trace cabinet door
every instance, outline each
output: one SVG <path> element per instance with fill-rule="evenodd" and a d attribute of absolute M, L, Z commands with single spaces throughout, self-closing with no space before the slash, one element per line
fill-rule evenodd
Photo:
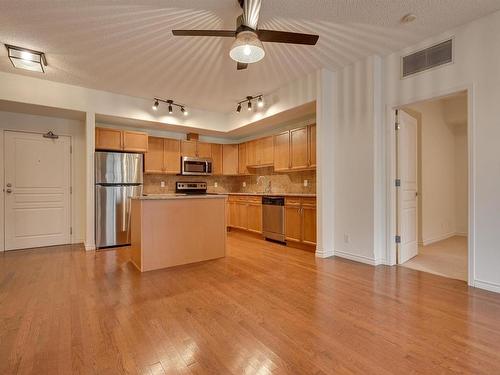
<path fill-rule="evenodd" d="M 237 212 L 238 216 L 237 223 L 239 224 L 236 226 L 242 229 L 248 229 L 248 206 L 246 203 L 242 202 L 237 202 L 237 207 L 238 205 Z"/>
<path fill-rule="evenodd" d="M 257 165 L 262 166 L 273 165 L 274 157 L 274 153 L 273 146 L 274 142 L 273 140 L 273 136 L 270 136 L 259 139 L 257 143 Z"/>
<path fill-rule="evenodd" d="M 145 169 L 145 173 L 164 173 L 165 169 L 164 160 L 164 139 L 156 137 L 148 137 L 148 152 L 145 153 L 144 157 Z"/>
<path fill-rule="evenodd" d="M 164 141 L 164 164 L 165 172 L 171 174 L 176 174 L 180 173 L 180 140 L 175 139 L 171 139 L 165 138 Z"/>
<path fill-rule="evenodd" d="M 253 203 L 252 204 L 248 204 L 247 209 L 248 218 L 247 221 L 248 225 L 247 228 L 248 230 L 253 232 L 262 233 L 262 205 Z"/>
<path fill-rule="evenodd" d="M 197 142 L 197 156 L 201 158 L 211 158 L 212 156 L 212 151 L 211 144 L 209 143 L 201 142 Z"/>
<path fill-rule="evenodd" d="M 181 156 L 194 157 L 198 156 L 197 155 L 197 142 L 195 141 L 182 140 L 181 143 Z"/>
<path fill-rule="evenodd" d="M 122 151 L 122 130 L 103 128 L 95 128 L 95 148 L 99 150 Z"/>
<path fill-rule="evenodd" d="M 148 134 L 143 132 L 127 131 L 123 131 L 123 151 L 138 152 L 144 153 L 148 151 Z"/>
<path fill-rule="evenodd" d="M 302 208 L 302 239 L 304 243 L 314 245 L 316 244 L 316 207 L 303 205 Z"/>
<path fill-rule="evenodd" d="M 291 169 L 304 169 L 309 167 L 308 142 L 308 127 L 296 129 L 290 131 L 290 143 L 291 165 Z"/>
<path fill-rule="evenodd" d="M 301 227 L 301 206 L 285 206 L 285 236 L 287 240 L 296 241 L 301 241 L 302 228 Z"/>
<path fill-rule="evenodd" d="M 238 173 L 244 175 L 248 174 L 247 164 L 247 160 L 246 158 L 247 154 L 246 150 L 247 146 L 247 143 L 243 143 L 238 145 Z"/>
<path fill-rule="evenodd" d="M 316 125 L 310 125 L 309 128 L 309 166 L 315 168 L 316 166 Z"/>
<path fill-rule="evenodd" d="M 222 145 L 220 144 L 211 144 L 211 157 L 213 162 L 212 167 L 212 173 L 215 175 L 220 175 L 222 174 L 223 164 L 223 156 Z"/>
<path fill-rule="evenodd" d="M 274 171 L 284 171 L 289 169 L 290 165 L 290 159 L 289 136 L 289 132 L 287 131 L 274 136 Z"/>
<path fill-rule="evenodd" d="M 222 147 L 223 161 L 222 166 L 223 164 L 223 175 L 238 175 L 238 144 L 224 144 Z"/>
<path fill-rule="evenodd" d="M 254 140 L 252 141 L 246 142 L 246 165 L 249 166 L 254 166 L 258 165 L 257 158 L 257 142 L 258 141 Z"/>

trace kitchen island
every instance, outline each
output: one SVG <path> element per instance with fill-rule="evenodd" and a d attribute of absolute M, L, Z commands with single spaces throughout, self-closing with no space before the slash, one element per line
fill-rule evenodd
<path fill-rule="evenodd" d="M 142 272 L 224 257 L 226 250 L 226 223 L 225 202 L 228 196 L 222 195 L 199 195 L 167 194 L 165 195 L 151 195 L 132 198 L 131 217 L 131 261 Z"/>

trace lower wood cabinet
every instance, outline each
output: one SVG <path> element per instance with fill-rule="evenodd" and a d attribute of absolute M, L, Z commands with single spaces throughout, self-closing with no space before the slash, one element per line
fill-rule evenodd
<path fill-rule="evenodd" d="M 316 199 L 308 197 L 287 197 L 285 200 L 285 236 L 287 240 L 301 243 L 309 245 L 316 245 Z"/>
<path fill-rule="evenodd" d="M 229 219 L 229 226 L 258 233 L 262 233 L 262 211 L 261 196 L 250 196 L 230 195 L 228 199 Z"/>

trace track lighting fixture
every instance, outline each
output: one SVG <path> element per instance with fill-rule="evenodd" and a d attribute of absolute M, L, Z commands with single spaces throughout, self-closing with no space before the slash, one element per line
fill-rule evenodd
<path fill-rule="evenodd" d="M 159 107 L 160 102 L 162 102 L 168 104 L 168 113 L 171 114 L 173 113 L 173 108 L 174 106 L 179 107 L 181 112 L 184 116 L 188 116 L 188 112 L 186 109 L 185 105 L 176 103 L 173 100 L 169 99 L 168 100 L 159 98 L 154 98 L 154 103 L 152 107 L 153 110 L 157 111 Z"/>
<path fill-rule="evenodd" d="M 261 108 L 264 106 L 263 95 L 257 95 L 253 96 L 247 96 L 246 99 L 239 101 L 237 104 L 236 113 L 240 113 L 242 108 L 242 104 L 247 104 L 247 109 L 248 111 L 252 111 L 253 107 L 253 101 L 257 99 L 257 107 Z"/>

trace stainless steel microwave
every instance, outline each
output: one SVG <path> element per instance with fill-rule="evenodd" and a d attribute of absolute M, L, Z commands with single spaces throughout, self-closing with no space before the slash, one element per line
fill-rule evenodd
<path fill-rule="evenodd" d="M 181 157 L 181 175 L 212 175 L 212 159 L 208 158 L 197 158 L 189 157 L 183 156 L 185 157 Z"/>

